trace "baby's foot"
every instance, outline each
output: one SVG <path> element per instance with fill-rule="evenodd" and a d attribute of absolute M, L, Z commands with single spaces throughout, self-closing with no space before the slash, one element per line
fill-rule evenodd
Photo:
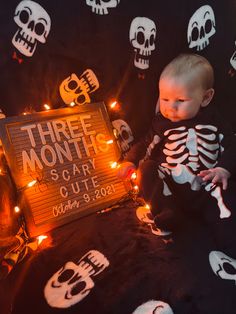
<path fill-rule="evenodd" d="M 154 217 L 154 222 L 157 227 L 158 228 L 166 230 L 173 230 L 175 229 L 177 225 L 177 221 L 176 216 L 173 211 L 173 210 L 166 208 L 160 213 L 158 214 Z"/>
<path fill-rule="evenodd" d="M 169 231 L 162 230 L 155 225 L 152 213 L 151 213 L 149 208 L 145 206 L 141 206 L 137 208 L 136 213 L 137 218 L 142 222 L 147 224 L 151 228 L 151 232 L 155 235 L 160 236 L 166 236 L 171 234 L 171 232 Z"/>

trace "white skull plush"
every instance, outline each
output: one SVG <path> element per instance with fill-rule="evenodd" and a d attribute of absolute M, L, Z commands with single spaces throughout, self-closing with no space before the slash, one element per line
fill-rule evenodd
<path fill-rule="evenodd" d="M 91 250 L 81 258 L 78 264 L 76 264 L 70 261 L 68 262 L 48 280 L 44 290 L 44 295 L 49 305 L 56 308 L 67 308 L 79 302 L 87 296 L 95 285 L 92 278 L 102 272 L 105 268 L 109 266 L 109 262 L 103 254 L 95 250 Z"/>
<path fill-rule="evenodd" d="M 228 280 L 234 280 L 236 284 L 236 260 L 219 251 L 211 251 L 209 255 L 209 261 L 212 268 L 212 269 L 216 275 L 223 279 Z"/>
<path fill-rule="evenodd" d="M 139 306 L 132 314 L 174 314 L 170 306 L 166 303 L 161 301 L 151 300 Z"/>
<path fill-rule="evenodd" d="M 192 16 L 189 21 L 187 33 L 189 48 L 194 48 L 195 46 L 198 51 L 202 50 L 209 44 L 209 40 L 216 32 L 216 25 L 214 12 L 210 5 L 205 5 L 203 6 L 202 6 L 197 10 L 195 12 Z"/>
<path fill-rule="evenodd" d="M 134 49 L 135 53 L 134 64 L 137 68 L 142 69 L 148 69 L 149 67 L 149 59 L 151 55 L 152 51 L 156 50 L 155 49 L 156 30 L 156 26 L 154 22 L 150 19 L 145 17 L 137 17 L 133 19 L 133 20 L 130 27 L 129 36 L 130 41 Z"/>
<path fill-rule="evenodd" d="M 119 5 L 120 0 L 86 0 L 86 4 L 91 7 L 92 7 L 92 12 L 97 13 L 95 14 L 103 15 L 108 14 L 108 9 L 117 7 L 118 3 Z"/>
<path fill-rule="evenodd" d="M 134 139 L 131 129 L 129 126 L 124 120 L 119 119 L 112 121 L 113 128 L 114 127 L 117 131 L 117 133 L 118 141 L 121 147 L 122 152 L 126 152 L 129 150 L 131 142 L 132 143 Z"/>
<path fill-rule="evenodd" d="M 33 1 L 28 0 L 24 0 L 19 3 L 15 10 L 14 21 L 18 25 L 18 29 L 12 40 L 12 43 L 19 52 L 28 57 L 31 57 L 34 53 L 38 42 L 45 43 L 49 33 L 51 26 L 51 20 L 48 14 L 41 5 Z"/>
<path fill-rule="evenodd" d="M 73 73 L 67 78 L 62 82 L 59 88 L 60 94 L 64 102 L 68 105 L 69 105 L 73 102 L 78 105 L 80 105 L 91 102 L 89 94 L 93 92 L 97 89 L 99 88 L 99 83 L 96 76 L 92 70 L 88 69 L 86 71 L 82 73 L 82 75 L 78 78 L 76 74 Z"/>

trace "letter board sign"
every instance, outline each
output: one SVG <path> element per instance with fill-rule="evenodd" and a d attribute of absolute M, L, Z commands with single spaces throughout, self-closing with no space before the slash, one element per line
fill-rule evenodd
<path fill-rule="evenodd" d="M 118 147 L 113 135 L 111 124 L 104 103 L 94 103 L 71 108 L 58 109 L 14 117 L 10 117 L 0 120 L 0 134 L 5 155 L 17 188 L 22 191 L 24 207 L 24 214 L 28 231 L 31 236 L 36 236 L 75 219 L 110 206 L 126 194 L 125 186 L 116 176 L 115 170 L 111 168 L 111 162 L 119 159 L 120 155 Z M 23 188 L 33 180 L 37 181 L 35 185 L 29 188 Z M 107 143 L 113 138 L 113 144 Z"/>

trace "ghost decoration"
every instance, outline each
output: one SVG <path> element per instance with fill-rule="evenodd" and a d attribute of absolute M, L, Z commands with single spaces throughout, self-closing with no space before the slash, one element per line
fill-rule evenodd
<path fill-rule="evenodd" d="M 205 6 L 201 6 L 198 10 L 197 9 L 190 19 L 188 24 L 187 37 L 189 48 L 196 48 L 198 52 L 199 51 L 203 50 L 205 47 L 209 45 L 209 40 L 216 32 L 216 25 L 214 12 L 210 5 L 203 5 Z"/>
<path fill-rule="evenodd" d="M 99 88 L 99 83 L 97 78 L 95 74 L 91 69 L 87 69 L 87 70 L 83 72 L 81 76 L 78 78 L 76 74 L 72 73 L 70 76 L 63 80 L 61 84 L 60 85 L 59 90 L 61 97 L 65 103 L 65 104 L 69 105 L 72 103 L 78 105 L 82 105 L 91 102 L 90 95 L 92 93 Z"/>
<path fill-rule="evenodd" d="M 105 15 L 109 13 L 109 11 L 108 9 L 112 8 L 116 8 L 120 1 L 121 0 L 86 0 L 86 4 L 90 7 L 92 8 L 92 12 L 101 15 Z"/>
<path fill-rule="evenodd" d="M 134 61 L 134 66 L 140 69 L 145 70 L 149 68 L 149 60 L 152 53 L 155 49 L 156 30 L 156 26 L 154 22 L 150 19 L 146 17 L 137 17 L 133 19 L 133 20 L 130 26 L 129 35 L 130 42 L 134 49 L 135 54 Z"/>
<path fill-rule="evenodd" d="M 219 251 L 211 251 L 209 255 L 209 259 L 210 265 L 214 273 L 222 279 L 235 281 L 235 285 L 236 283 L 236 259 L 234 259 Z"/>
<path fill-rule="evenodd" d="M 109 262 L 105 256 L 100 252 L 95 250 L 91 250 L 82 257 L 76 265 L 74 262 L 69 261 L 49 279 L 44 289 L 44 295 L 47 302 L 51 307 L 60 308 L 66 308 L 70 307 L 84 299 L 90 292 L 94 288 L 95 284 L 93 278 L 103 271 L 103 270 L 109 266 Z"/>
<path fill-rule="evenodd" d="M 167 303 L 161 301 L 151 300 L 139 306 L 132 314 L 174 314 L 174 313 L 171 308 Z"/>
<path fill-rule="evenodd" d="M 116 136 L 118 140 L 118 144 L 119 144 L 121 149 L 124 154 L 128 152 L 134 139 L 131 128 L 129 126 L 125 121 L 121 119 L 118 119 L 111 122 L 114 128 L 116 131 Z"/>
<path fill-rule="evenodd" d="M 32 57 L 36 49 L 38 43 L 46 43 L 47 38 L 50 31 L 51 25 L 51 21 L 50 17 L 43 7 L 37 3 L 33 1 L 28 0 L 24 0 L 19 3 L 15 10 L 14 20 L 18 27 L 17 31 L 12 39 L 12 43 L 17 50 L 22 54 L 28 57 Z"/>

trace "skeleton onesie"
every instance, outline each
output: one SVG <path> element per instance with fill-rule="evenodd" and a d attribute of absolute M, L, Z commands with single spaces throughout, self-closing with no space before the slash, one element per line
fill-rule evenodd
<path fill-rule="evenodd" d="M 145 200 L 150 203 L 154 219 L 166 208 L 172 208 L 174 212 L 177 207 L 193 207 L 199 211 L 210 210 L 208 205 L 201 202 L 209 199 L 210 203 L 216 208 L 211 212 L 215 215 L 214 219 L 221 219 L 230 217 L 231 213 L 222 196 L 223 192 L 220 185 L 215 185 L 210 182 L 203 182 L 198 173 L 202 170 L 214 168 L 215 166 L 227 169 L 231 174 L 235 172 L 236 142 L 234 134 L 225 128 L 220 121 L 213 109 L 209 105 L 209 108 L 202 108 L 196 117 L 185 121 L 171 122 L 158 113 L 153 121 L 151 129 L 148 135 L 138 143 L 132 147 L 125 160 L 135 163 L 139 167 L 140 189 Z M 156 221 L 158 227 L 163 227 Z"/>

